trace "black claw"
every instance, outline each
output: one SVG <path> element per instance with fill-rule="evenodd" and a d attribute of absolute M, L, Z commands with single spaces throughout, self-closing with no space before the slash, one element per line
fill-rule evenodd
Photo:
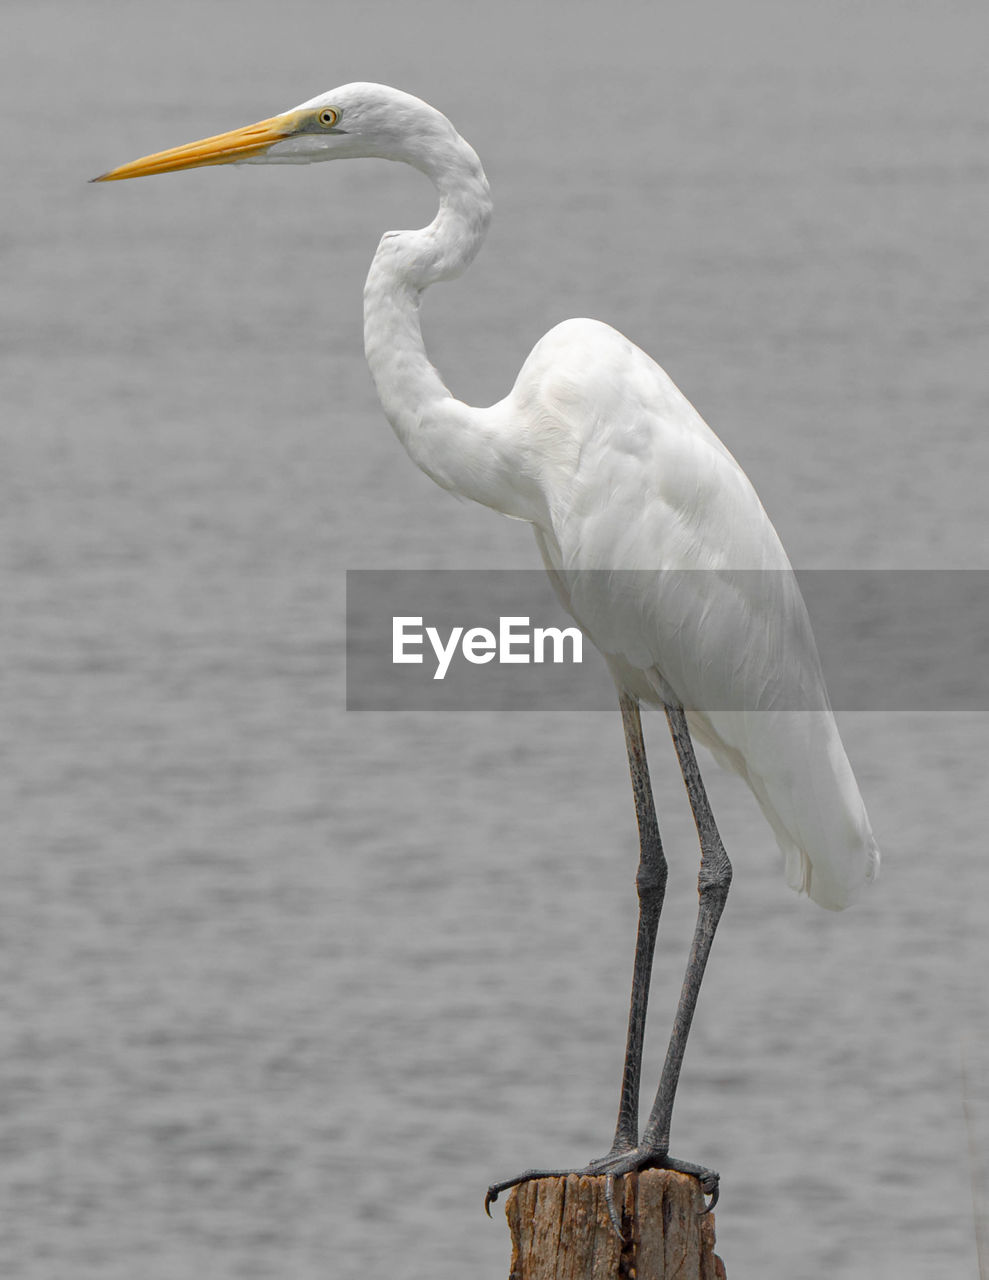
<path fill-rule="evenodd" d="M 605 1183 L 605 1198 L 611 1224 L 619 1240 L 623 1244 L 627 1243 L 621 1231 L 621 1224 L 617 1214 L 614 1196 L 615 1178 L 614 1173 L 607 1173 Z"/>
<path fill-rule="evenodd" d="M 664 1155 L 646 1156 L 632 1150 L 618 1154 L 612 1153 L 580 1169 L 529 1170 L 515 1178 L 489 1186 L 485 1195 L 484 1206 L 487 1216 L 491 1218 L 490 1207 L 498 1198 L 501 1192 L 529 1180 L 553 1177 L 565 1177 L 572 1174 L 580 1176 L 605 1176 L 605 1198 L 612 1227 L 621 1242 L 626 1243 L 616 1205 L 614 1191 L 616 1179 L 627 1173 L 652 1168 L 668 1168 L 695 1177 L 699 1182 L 703 1195 L 711 1197 L 698 1212 L 698 1217 L 711 1212 L 718 1203 L 720 1188 L 719 1174 L 696 1164 L 690 1164 Z"/>

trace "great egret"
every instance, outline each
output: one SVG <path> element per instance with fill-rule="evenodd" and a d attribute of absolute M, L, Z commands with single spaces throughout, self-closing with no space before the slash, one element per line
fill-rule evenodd
<path fill-rule="evenodd" d="M 382 85 L 353 82 L 259 123 L 146 157 L 100 175 L 106 181 L 224 163 L 299 163 L 372 156 L 406 163 L 426 173 L 438 190 L 439 210 L 429 227 L 384 234 L 367 275 L 364 311 L 366 356 L 384 412 L 413 461 L 442 487 L 531 524 L 544 562 L 561 600 L 605 656 L 617 684 L 640 836 L 639 911 L 628 1034 L 616 1132 L 610 1152 L 578 1172 L 604 1175 L 614 1223 L 614 1177 L 645 1167 L 668 1167 L 695 1174 L 715 1202 L 719 1175 L 668 1155 L 675 1090 L 701 980 L 731 880 L 731 868 L 711 813 L 690 736 L 748 782 L 783 851 L 788 883 L 827 908 L 842 909 L 878 870 L 879 856 L 864 805 L 830 710 L 809 619 L 780 540 L 741 467 L 657 364 L 613 328 L 584 318 L 558 324 L 532 349 L 509 396 L 488 408 L 473 408 L 454 398 L 425 354 L 419 319 L 420 296 L 429 285 L 458 275 L 474 260 L 492 214 L 489 187 L 478 157 L 443 114 L 415 97 Z M 640 1139 L 638 1129 L 639 1080 L 650 973 L 667 872 L 653 801 L 640 720 L 641 701 L 664 707 L 700 839 L 699 911 L 689 960 L 656 1100 Z M 489 1188 L 486 1206 L 510 1185 L 563 1170 L 533 1170 Z"/>

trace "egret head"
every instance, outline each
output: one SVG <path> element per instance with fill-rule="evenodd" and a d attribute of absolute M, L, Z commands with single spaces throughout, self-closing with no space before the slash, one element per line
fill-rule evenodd
<path fill-rule="evenodd" d="M 112 181 L 197 167 L 242 163 L 304 163 L 341 158 L 374 157 L 404 161 L 427 171 L 436 152 L 457 135 L 443 115 L 418 98 L 386 86 L 369 83 L 353 83 L 316 97 L 289 111 L 245 127 L 143 157 L 102 174 L 92 181 Z"/>

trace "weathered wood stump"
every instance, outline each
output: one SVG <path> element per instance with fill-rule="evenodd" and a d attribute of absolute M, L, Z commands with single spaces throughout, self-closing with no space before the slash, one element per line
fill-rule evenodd
<path fill-rule="evenodd" d="M 505 1206 L 512 1239 L 511 1280 L 674 1280 L 726 1280 L 723 1261 L 714 1254 L 715 1235 L 713 1214 L 703 1212 L 704 1199 L 696 1179 L 669 1170 L 649 1170 L 619 1179 L 614 1196 L 621 1215 L 623 1242 L 615 1233 L 606 1206 L 604 1177 L 570 1176 L 532 1180 L 511 1190 Z"/>

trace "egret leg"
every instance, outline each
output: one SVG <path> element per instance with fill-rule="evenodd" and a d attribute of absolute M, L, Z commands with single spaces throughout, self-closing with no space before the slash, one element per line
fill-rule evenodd
<path fill-rule="evenodd" d="M 664 899 L 668 870 L 660 836 L 647 763 L 638 701 L 623 691 L 620 701 L 640 842 L 640 857 L 636 880 L 639 910 L 626 1048 L 617 1125 L 611 1155 L 633 1150 L 638 1142 L 638 1112 L 643 1042 L 651 974 L 659 921 Z"/>
<path fill-rule="evenodd" d="M 697 762 L 683 708 L 666 706 L 665 710 L 698 833 L 701 850 L 701 862 L 698 882 L 699 910 L 689 960 L 657 1095 L 642 1137 L 640 1150 L 665 1155 L 668 1149 L 672 1111 L 687 1039 L 713 938 L 724 907 L 732 877 L 732 869 L 715 823 Z"/>
<path fill-rule="evenodd" d="M 713 938 L 727 898 L 732 871 L 710 807 L 688 729 L 685 713 L 681 707 L 666 706 L 665 710 L 700 841 L 701 863 L 698 884 L 699 904 L 698 915 L 688 963 L 656 1099 L 638 1146 L 624 1152 L 615 1151 L 588 1166 L 588 1172 L 607 1174 L 609 1211 L 617 1232 L 621 1234 L 612 1205 L 613 1178 L 632 1170 L 653 1167 L 669 1168 L 697 1177 L 704 1192 L 712 1197 L 706 1208 L 713 1208 L 718 1199 L 719 1177 L 715 1171 L 668 1156 L 672 1111 L 686 1043 Z"/>
<path fill-rule="evenodd" d="M 704 788 L 683 708 L 667 706 L 665 710 L 700 840 L 701 862 L 698 884 L 699 908 L 690 955 L 658 1091 L 641 1141 L 635 1142 L 642 1043 L 652 958 L 666 878 L 666 863 L 659 838 L 645 757 L 637 702 L 622 695 L 622 712 L 640 827 L 640 911 L 625 1067 L 615 1143 L 608 1155 L 579 1170 L 531 1170 L 489 1188 L 484 1204 L 487 1209 L 501 1191 L 529 1179 L 577 1173 L 606 1176 L 608 1208 L 615 1230 L 622 1235 L 614 1203 L 614 1179 L 626 1173 L 652 1167 L 669 1168 L 697 1177 L 704 1192 L 712 1197 L 706 1208 L 713 1209 L 718 1197 L 719 1177 L 715 1171 L 668 1156 L 669 1134 L 674 1100 L 688 1035 L 713 938 L 725 904 L 732 873 Z"/>
<path fill-rule="evenodd" d="M 666 888 L 668 869 L 659 831 L 647 762 L 638 700 L 622 691 L 620 704 L 640 841 L 640 853 L 636 884 L 639 901 L 639 915 L 635 951 L 628 1028 L 617 1124 L 611 1151 L 602 1164 L 636 1149 L 638 1142 L 638 1117 L 643 1041 L 651 974 L 659 922 Z M 565 1174 L 571 1170 L 530 1170 L 514 1179 L 489 1187 L 486 1207 L 506 1188 L 532 1178 Z M 612 1179 L 609 1174 L 609 1204 L 611 1208 Z"/>

